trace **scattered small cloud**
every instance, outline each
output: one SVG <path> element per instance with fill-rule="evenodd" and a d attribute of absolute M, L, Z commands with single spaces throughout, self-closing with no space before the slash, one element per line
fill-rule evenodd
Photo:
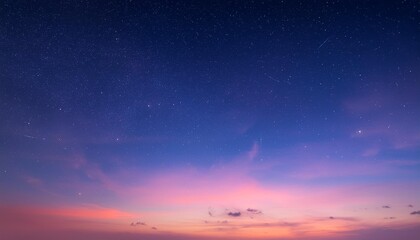
<path fill-rule="evenodd" d="M 408 206 L 409 208 L 413 208 L 413 205 L 409 204 Z"/>
<path fill-rule="evenodd" d="M 239 212 L 228 212 L 228 214 L 226 215 L 233 217 L 240 217 L 241 216 L 241 212 L 237 211 Z"/>
<path fill-rule="evenodd" d="M 334 217 L 330 216 L 329 219 L 336 219 Z"/>
<path fill-rule="evenodd" d="M 262 211 L 261 211 L 257 209 L 248 208 L 247 211 L 248 213 L 257 214 L 262 214 Z"/>
<path fill-rule="evenodd" d="M 420 215 L 420 211 L 414 211 L 409 214 L 413 215 Z"/>
<path fill-rule="evenodd" d="M 134 226 L 146 226 L 146 223 L 138 221 L 139 222 L 133 222 L 129 225 Z"/>
<path fill-rule="evenodd" d="M 392 208 L 390 206 L 386 205 L 385 205 L 381 207 L 387 209 Z"/>
<path fill-rule="evenodd" d="M 386 217 L 383 219 L 390 220 L 397 219 L 394 217 Z"/>
<path fill-rule="evenodd" d="M 212 217 L 215 215 L 213 214 L 214 210 L 210 207 L 208 209 L 208 214 L 211 218 Z"/>
<path fill-rule="evenodd" d="M 150 229 L 157 230 L 157 228 L 155 227 L 153 227 Z"/>

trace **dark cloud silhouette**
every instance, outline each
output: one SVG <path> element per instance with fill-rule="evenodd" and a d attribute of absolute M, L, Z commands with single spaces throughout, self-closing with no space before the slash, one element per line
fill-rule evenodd
<path fill-rule="evenodd" d="M 262 211 L 261 211 L 257 209 L 248 208 L 247 211 L 248 213 L 257 214 L 262 214 Z"/>
<path fill-rule="evenodd" d="M 420 211 L 415 211 L 413 212 L 409 213 L 412 215 L 420 215 Z"/>
<path fill-rule="evenodd" d="M 133 222 L 129 225 L 134 226 L 140 226 L 138 225 L 142 226 L 145 226 L 146 224 L 146 223 L 138 221 L 139 222 Z"/>
<path fill-rule="evenodd" d="M 387 209 L 392 208 L 390 206 L 386 205 L 385 205 L 381 207 Z"/>
<path fill-rule="evenodd" d="M 208 209 L 208 214 L 211 218 L 212 217 L 214 216 L 213 212 L 214 212 L 212 208 L 210 206 Z"/>
<path fill-rule="evenodd" d="M 336 219 L 334 217 L 330 216 L 329 219 Z"/>
<path fill-rule="evenodd" d="M 228 212 L 228 214 L 226 215 L 233 217 L 240 217 L 241 216 L 241 212 L 237 211 L 239 212 Z"/>

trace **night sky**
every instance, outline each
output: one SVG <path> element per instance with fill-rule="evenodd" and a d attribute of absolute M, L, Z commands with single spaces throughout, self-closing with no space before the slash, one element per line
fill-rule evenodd
<path fill-rule="evenodd" d="M 114 239 L 199 240 L 222 239 L 342 239 L 395 239 L 420 240 L 420 1 L 176 1 L 38 1 L 2 0 L 0 4 L 0 240 L 34 239 Z"/>

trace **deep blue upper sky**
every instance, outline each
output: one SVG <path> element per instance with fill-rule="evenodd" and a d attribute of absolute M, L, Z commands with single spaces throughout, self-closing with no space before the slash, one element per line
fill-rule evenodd
<path fill-rule="evenodd" d="M 0 105 L 1 152 L 5 156 L 1 168 L 27 168 L 45 152 L 82 151 L 94 161 L 102 161 L 104 169 L 113 165 L 104 160 L 116 155 L 128 164 L 153 167 L 192 163 L 197 166 L 207 166 L 248 150 L 254 143 L 259 145 L 263 158 L 286 152 L 289 147 L 312 142 L 328 142 L 341 152 L 336 154 L 347 160 L 367 144 L 389 146 L 393 140 L 377 137 L 355 142 L 349 135 L 377 127 L 396 127 L 399 135 L 419 131 L 419 121 L 420 4 L 416 1 L 272 1 L 107 1 L 3 1 L 0 10 Z M 396 153 L 394 149 L 384 155 L 415 157 L 419 149 Z M 21 150 L 31 152 L 33 156 L 19 157 Z M 414 135 L 409 141 L 418 141 Z"/>

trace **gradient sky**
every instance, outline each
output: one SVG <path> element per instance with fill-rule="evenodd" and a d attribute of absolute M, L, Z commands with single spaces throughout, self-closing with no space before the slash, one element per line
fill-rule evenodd
<path fill-rule="evenodd" d="M 419 240 L 420 234 L 420 1 L 130 1 L 29 1 L 11 0 L 0 2 L 0 238 L 7 240 L 30 239 L 149 239 L 163 240 L 190 239 L 201 240 L 224 239 L 367 239 L 394 239 Z"/>

